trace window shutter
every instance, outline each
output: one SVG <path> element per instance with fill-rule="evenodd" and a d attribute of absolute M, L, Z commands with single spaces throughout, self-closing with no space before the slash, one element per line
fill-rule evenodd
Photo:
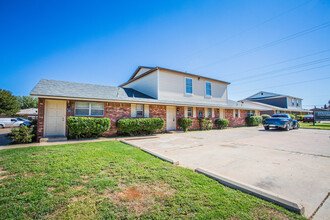
<path fill-rule="evenodd" d="M 184 107 L 184 116 L 185 118 L 188 117 L 188 107 Z"/>
<path fill-rule="evenodd" d="M 235 117 L 235 109 L 233 109 L 233 117 Z"/>
<path fill-rule="evenodd" d="M 238 110 L 238 117 L 240 117 L 240 110 Z"/>
<path fill-rule="evenodd" d="M 224 118 L 224 110 L 223 109 L 219 109 L 219 118 Z"/>
<path fill-rule="evenodd" d="M 196 117 L 196 107 L 193 107 L 193 117 Z"/>
<path fill-rule="evenodd" d="M 136 117 L 136 104 L 131 104 L 131 116 L 132 118 Z"/>
<path fill-rule="evenodd" d="M 214 108 L 212 108 L 212 118 L 214 118 L 215 117 Z"/>
<path fill-rule="evenodd" d="M 208 117 L 208 113 L 207 108 L 204 108 L 204 117 Z"/>
<path fill-rule="evenodd" d="M 144 117 L 148 118 L 149 116 L 149 105 L 144 105 Z"/>

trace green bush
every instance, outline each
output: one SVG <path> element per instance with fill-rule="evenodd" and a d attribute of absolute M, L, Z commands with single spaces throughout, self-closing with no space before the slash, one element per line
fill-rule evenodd
<path fill-rule="evenodd" d="M 302 121 L 305 116 L 306 115 L 296 115 L 296 117 L 298 121 Z"/>
<path fill-rule="evenodd" d="M 129 136 L 152 134 L 164 128 L 165 122 L 163 119 L 159 118 L 136 118 L 134 119 L 121 119 L 117 121 L 117 126 L 121 133 L 131 135 Z"/>
<path fill-rule="evenodd" d="M 294 119 L 295 119 L 295 115 L 291 114 L 287 114 L 290 115 L 291 118 Z"/>
<path fill-rule="evenodd" d="M 189 118 L 180 118 L 179 117 L 178 122 L 179 127 L 183 129 L 185 133 L 188 129 L 188 127 L 190 127 L 193 123 L 193 119 Z"/>
<path fill-rule="evenodd" d="M 216 119 L 215 122 L 215 126 L 216 124 L 217 128 L 222 129 L 226 128 L 228 126 L 229 122 L 227 119 Z"/>
<path fill-rule="evenodd" d="M 109 130 L 111 124 L 111 120 L 108 118 L 104 118 L 84 117 L 69 117 L 67 120 L 67 125 L 69 130 L 69 134 L 71 138 L 77 138 L 75 139 L 83 138 L 87 138 L 96 137 L 105 132 Z"/>
<path fill-rule="evenodd" d="M 199 123 L 201 131 L 202 130 L 209 130 L 213 128 L 213 124 L 211 119 L 209 118 L 199 118 Z"/>
<path fill-rule="evenodd" d="M 13 143 L 22 144 L 27 143 L 31 143 L 34 136 L 33 131 L 34 126 L 29 126 L 31 127 L 25 126 L 17 128 L 12 128 L 11 132 L 7 135 L 12 141 Z"/>
<path fill-rule="evenodd" d="M 263 120 L 261 116 L 249 116 L 248 118 L 247 116 L 245 120 L 247 125 L 250 126 L 257 126 L 262 123 L 262 119 Z"/>
<path fill-rule="evenodd" d="M 271 116 L 267 114 L 263 114 L 261 115 L 262 119 L 263 120 L 267 118 L 271 118 Z"/>

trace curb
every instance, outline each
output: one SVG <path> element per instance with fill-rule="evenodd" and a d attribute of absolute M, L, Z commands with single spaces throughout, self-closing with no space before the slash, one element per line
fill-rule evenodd
<path fill-rule="evenodd" d="M 239 190 L 243 192 L 254 196 L 262 199 L 266 201 L 271 202 L 282 207 L 283 207 L 288 210 L 302 215 L 304 214 L 304 207 L 298 204 L 285 199 L 271 193 L 255 187 L 254 186 L 246 185 L 223 176 L 219 175 L 213 173 L 200 168 L 196 168 L 195 171 L 213 179 L 224 185 L 233 189 Z"/>
<path fill-rule="evenodd" d="M 179 161 L 175 161 L 165 156 L 154 152 L 137 146 L 128 142 L 121 140 L 119 141 L 121 142 L 128 145 L 138 148 L 139 148 L 143 151 L 149 154 L 162 160 L 170 163 L 174 165 L 179 165 Z"/>

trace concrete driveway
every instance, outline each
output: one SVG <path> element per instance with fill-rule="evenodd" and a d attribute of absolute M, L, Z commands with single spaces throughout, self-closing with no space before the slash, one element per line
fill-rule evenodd
<path fill-rule="evenodd" d="M 289 131 L 289 132 L 277 130 L 266 131 L 261 128 L 251 127 L 221 130 L 203 131 L 158 135 L 159 138 L 150 139 L 132 140 L 127 142 L 166 156 L 176 161 L 180 161 L 180 165 L 194 169 L 197 168 L 202 168 L 217 174 L 228 177 L 234 180 L 266 190 L 304 206 L 305 208 L 305 216 L 310 217 L 320 205 L 330 191 L 330 144 L 329 139 L 330 131 L 322 130 L 302 129 Z M 329 206 L 330 198 L 324 202 L 324 204 L 314 216 L 319 219 L 328 218 L 330 215 L 330 210 L 325 208 Z"/>
<path fill-rule="evenodd" d="M 5 136 L 10 133 L 11 129 L 9 128 L 3 128 L 5 129 L 0 129 L 0 146 L 3 146 L 9 144 L 11 142 L 10 139 L 9 139 Z"/>

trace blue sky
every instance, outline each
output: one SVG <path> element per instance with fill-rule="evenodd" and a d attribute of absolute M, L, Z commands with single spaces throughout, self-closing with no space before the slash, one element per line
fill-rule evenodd
<path fill-rule="evenodd" d="M 167 67 L 231 82 L 229 86 L 229 98 L 235 100 L 242 99 L 261 90 L 301 97 L 305 108 L 309 108 L 313 105 L 324 105 L 330 98 L 330 0 L 311 0 L 307 1 L 289 0 L 221 0 L 209 1 L 205 0 L 127 1 L 64 1 L 40 0 L 30 1 L 0 0 L 0 88 L 10 90 L 16 95 L 27 95 L 41 78 L 116 86 L 126 81 L 139 65 Z"/>

